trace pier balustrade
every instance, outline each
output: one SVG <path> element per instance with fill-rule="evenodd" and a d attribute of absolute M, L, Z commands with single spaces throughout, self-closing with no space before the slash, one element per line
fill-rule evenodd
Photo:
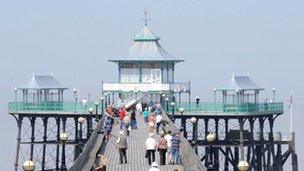
<path fill-rule="evenodd" d="M 240 105 L 234 104 L 226 104 L 219 102 L 201 102 L 198 104 L 194 102 L 195 103 L 191 103 L 183 102 L 181 104 L 177 103 L 175 106 L 175 110 L 177 113 L 181 107 L 185 110 L 185 114 L 190 113 L 199 113 L 201 114 L 206 113 L 210 113 L 217 114 L 215 113 L 224 114 L 230 114 L 228 113 L 235 114 L 239 113 L 241 114 L 246 113 L 250 114 L 267 113 L 283 113 L 283 104 L 282 102 L 270 103 L 252 103 L 238 104 Z M 170 111 L 173 109 L 169 110 Z"/>
<path fill-rule="evenodd" d="M 12 102 L 8 103 L 8 111 L 11 112 L 27 112 L 31 113 L 40 112 L 60 112 L 79 113 L 77 112 L 84 113 L 82 112 L 88 113 L 88 109 L 91 108 L 96 108 L 95 101 L 89 101 L 85 103 L 85 104 L 79 101 L 66 101 L 64 102 Z M 98 110 L 99 114 L 100 113 L 102 109 L 100 107 Z"/>

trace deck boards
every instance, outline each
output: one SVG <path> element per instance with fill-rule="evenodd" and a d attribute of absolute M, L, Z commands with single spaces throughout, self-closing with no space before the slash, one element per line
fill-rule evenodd
<path fill-rule="evenodd" d="M 118 124 L 113 126 L 112 134 L 115 135 L 110 138 L 110 142 L 107 143 L 107 146 L 104 152 L 104 154 L 108 159 L 109 162 L 107 166 L 107 170 L 114 171 L 148 171 L 150 167 L 146 158 L 144 157 L 145 153 L 145 141 L 148 136 L 147 129 L 143 120 L 143 118 L 141 115 L 137 115 L 137 123 L 138 129 L 134 129 L 130 131 L 130 134 L 127 140 L 128 142 L 127 158 L 128 162 L 127 164 L 119 164 L 119 155 L 118 151 L 115 146 L 116 139 L 114 136 L 118 137 L 118 133 L 120 129 Z M 179 171 L 183 171 L 183 167 L 179 165 L 167 165 L 163 166 L 159 166 L 160 170 L 163 171 L 173 171 L 176 167 Z M 159 163 L 159 159 L 158 152 L 156 152 L 156 159 L 157 163 Z"/>

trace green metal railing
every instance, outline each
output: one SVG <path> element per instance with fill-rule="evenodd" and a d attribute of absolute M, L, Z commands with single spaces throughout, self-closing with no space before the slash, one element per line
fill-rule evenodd
<path fill-rule="evenodd" d="M 95 102 L 91 101 L 89 101 L 85 104 L 81 102 L 77 101 L 66 101 L 64 102 L 39 102 L 41 103 L 35 102 L 9 102 L 8 105 L 8 111 L 11 112 L 22 112 L 20 111 L 31 112 L 39 111 L 50 112 L 88 112 L 88 109 L 91 108 L 96 109 Z M 99 113 L 101 110 L 101 104 L 99 104 L 98 109 Z"/>
<path fill-rule="evenodd" d="M 282 113 L 283 111 L 283 104 L 282 102 L 272 103 L 247 103 L 238 105 L 234 104 L 229 104 L 210 102 L 202 102 L 198 104 L 194 103 L 190 103 L 182 102 L 181 104 L 177 103 L 176 103 L 175 107 L 175 111 L 178 112 L 180 108 L 184 108 L 185 112 L 184 113 L 190 112 L 191 113 L 195 112 L 216 113 L 273 113 L 277 112 L 278 113 Z M 172 111 L 172 109 L 170 106 L 170 111 Z"/>

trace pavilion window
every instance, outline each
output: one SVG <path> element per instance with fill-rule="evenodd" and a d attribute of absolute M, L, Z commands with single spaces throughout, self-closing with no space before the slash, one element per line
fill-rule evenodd
<path fill-rule="evenodd" d="M 140 80 L 140 73 L 139 66 L 138 64 L 126 63 L 127 64 L 122 64 L 120 74 L 121 77 L 120 80 L 122 83 L 138 83 Z"/>
<path fill-rule="evenodd" d="M 162 81 L 161 67 L 160 63 L 147 63 L 142 65 L 142 82 L 145 83 L 161 83 Z"/>

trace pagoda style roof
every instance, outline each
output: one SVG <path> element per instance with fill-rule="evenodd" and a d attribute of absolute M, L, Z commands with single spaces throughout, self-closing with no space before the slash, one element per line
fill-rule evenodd
<path fill-rule="evenodd" d="M 109 61 L 114 62 L 147 62 L 156 61 L 163 62 L 161 61 L 170 62 L 182 62 L 185 60 L 181 60 L 170 54 L 162 47 L 159 43 L 160 38 L 153 33 L 146 25 L 140 32 L 140 33 L 135 36 L 133 40 L 134 40 L 133 44 L 126 53 L 119 57 L 118 58 L 109 60 Z"/>
<path fill-rule="evenodd" d="M 37 90 L 44 89 L 68 89 L 68 87 L 64 86 L 60 83 L 51 75 L 37 75 L 33 74 L 32 78 L 26 82 L 26 83 L 19 87 L 17 88 L 20 89 L 33 89 Z"/>
<path fill-rule="evenodd" d="M 251 80 L 249 76 L 235 76 L 233 75 L 229 86 L 225 88 L 220 88 L 216 90 L 223 91 L 227 91 L 231 90 L 238 91 L 255 90 L 263 90 L 265 89 L 259 86 Z"/>

